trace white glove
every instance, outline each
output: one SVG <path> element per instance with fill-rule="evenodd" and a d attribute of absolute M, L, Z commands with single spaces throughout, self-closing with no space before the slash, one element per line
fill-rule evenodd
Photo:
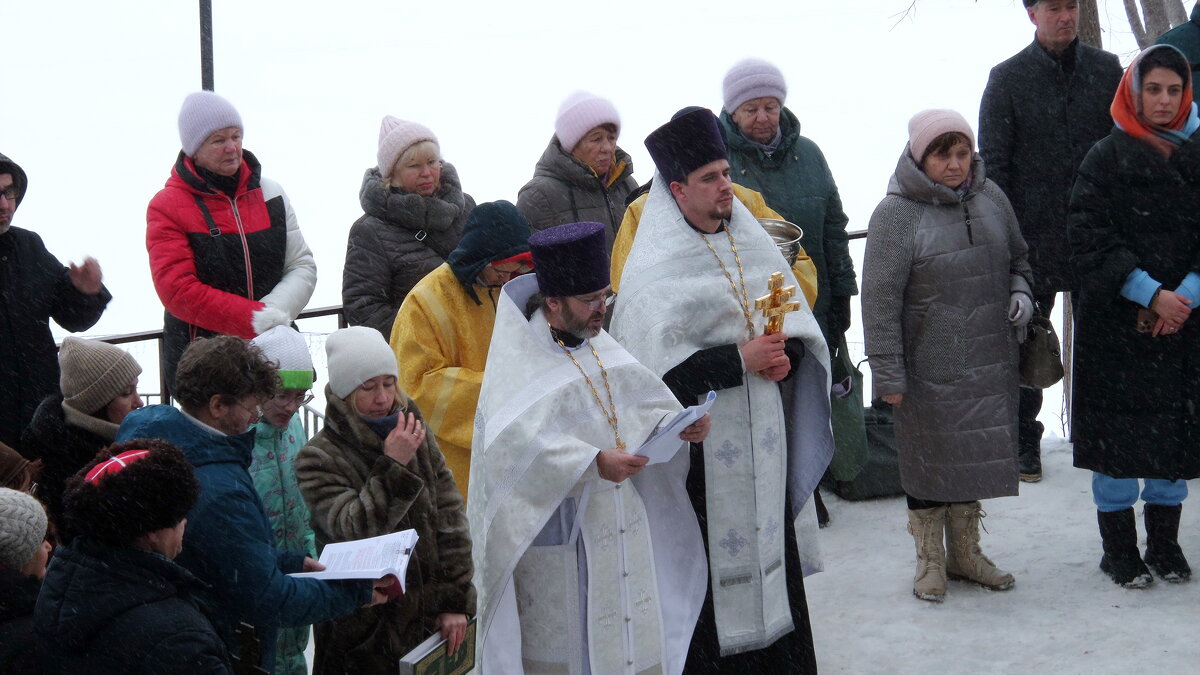
<path fill-rule="evenodd" d="M 1031 298 L 1024 292 L 1017 291 L 1011 293 L 1008 314 L 1008 318 L 1011 324 L 1016 327 L 1023 327 L 1029 322 L 1033 315 L 1033 303 Z"/>
<path fill-rule="evenodd" d="M 254 312 L 252 318 L 252 326 L 256 335 L 260 335 L 272 328 L 279 325 L 290 325 L 292 318 L 283 311 L 267 305 L 262 308 Z"/>

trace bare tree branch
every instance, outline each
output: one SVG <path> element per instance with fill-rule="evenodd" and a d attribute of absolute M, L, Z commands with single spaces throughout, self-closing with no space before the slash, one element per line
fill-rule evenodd
<path fill-rule="evenodd" d="M 1148 38 L 1146 30 L 1143 26 L 1142 20 L 1136 0 L 1123 0 L 1124 8 L 1133 33 L 1139 48 L 1143 49 L 1152 43 L 1152 38 Z"/>
<path fill-rule="evenodd" d="M 906 19 L 911 19 L 915 17 L 916 11 L 917 0 L 912 0 L 908 7 L 902 11 L 892 15 L 890 18 L 895 18 L 896 20 L 891 29 L 893 29 Z"/>
<path fill-rule="evenodd" d="M 1080 8 L 1080 17 L 1078 31 L 1080 42 L 1098 48 L 1103 48 L 1102 37 L 1098 8 L 1096 0 L 1081 0 L 1079 4 Z"/>
<path fill-rule="evenodd" d="M 1189 18 L 1188 12 L 1184 6 L 1183 0 L 1164 0 L 1166 7 L 1166 13 L 1172 27 L 1180 25 L 1187 22 Z"/>
<path fill-rule="evenodd" d="M 1168 2 L 1178 0 L 1141 0 L 1143 16 L 1145 20 L 1145 30 L 1150 43 L 1171 28 L 1167 7 Z"/>

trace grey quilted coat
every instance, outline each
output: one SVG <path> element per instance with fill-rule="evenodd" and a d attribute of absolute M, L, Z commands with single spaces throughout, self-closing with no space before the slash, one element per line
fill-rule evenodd
<path fill-rule="evenodd" d="M 360 191 L 360 201 L 364 214 L 352 226 L 349 233 L 343 274 L 342 297 L 346 321 L 352 326 L 365 325 L 379 330 L 385 339 L 389 338 L 398 309 L 412 287 L 431 271 L 441 265 L 458 243 L 466 218 L 475 205 L 474 200 L 462 191 L 458 176 L 453 166 L 447 163 L 442 166 L 440 187 L 435 195 L 427 197 L 392 189 L 385 185 L 377 168 L 372 167 L 366 171 Z"/>
<path fill-rule="evenodd" d="M 876 395 L 905 394 L 896 416 L 902 485 L 908 494 L 919 499 L 956 502 L 1017 494 L 1016 431 L 1018 382 L 1016 333 L 1006 318 L 1011 291 L 1030 292 L 1031 276 L 1026 247 L 1010 204 L 996 184 L 986 179 L 981 158 L 974 157 L 972 185 L 961 199 L 955 190 L 935 183 L 919 167 L 905 148 L 885 197 L 870 219 L 864 267 L 862 298 L 866 344 Z"/>
<path fill-rule="evenodd" d="M 587 166 L 565 151 L 555 136 L 551 141 L 536 165 L 533 178 L 520 189 L 516 206 L 529 222 L 531 229 L 535 231 L 570 222 L 599 222 L 605 224 L 607 250 L 611 252 L 615 235 L 624 215 L 626 197 L 639 186 L 631 175 L 633 170 L 631 157 L 618 147 L 615 152 L 615 160 L 620 172 L 606 184 Z"/>

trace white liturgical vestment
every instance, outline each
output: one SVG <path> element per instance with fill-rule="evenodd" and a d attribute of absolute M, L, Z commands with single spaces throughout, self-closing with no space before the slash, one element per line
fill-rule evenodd
<path fill-rule="evenodd" d="M 806 350 L 797 371 L 781 385 L 789 389 L 790 409 L 785 412 L 780 384 L 746 373 L 741 386 L 721 390 L 712 410 L 712 430 L 703 445 L 711 586 L 722 655 L 763 648 L 793 629 L 788 602 L 783 527 L 796 526 L 802 565 L 806 573 L 820 570 L 819 558 L 814 558 L 816 519 L 803 510 L 833 454 L 829 407 L 829 351 L 807 304 L 801 301 L 799 310 L 785 314 L 783 333 L 800 340 Z M 743 274 L 757 336 L 763 334 L 764 320 L 753 308 L 755 299 L 768 293 L 768 280 L 773 273 L 782 272 L 786 285 L 798 286 L 790 268 L 769 235 L 736 198 L 728 225 L 742 263 L 736 261 L 728 236 L 722 231 L 705 237 L 686 222 L 661 175 L 657 173 L 624 269 L 611 328 L 613 336 L 637 359 L 661 376 L 702 349 L 729 344 L 740 345 L 749 340 L 744 310 L 725 273 L 739 285 Z M 785 513 L 785 497 L 789 497 L 793 513 Z M 790 415 L 790 428 L 785 432 L 784 414 Z"/>
<path fill-rule="evenodd" d="M 526 319 L 525 302 L 537 289 L 536 277 L 528 275 L 509 281 L 502 292 L 479 401 L 473 443 L 468 514 L 472 534 L 479 623 L 477 652 L 482 673 L 681 673 L 705 591 L 707 571 L 699 527 L 684 487 L 690 459 L 684 443 L 671 461 L 647 467 L 620 485 L 598 477 L 596 453 L 616 446 L 612 426 L 596 402 L 593 388 L 607 407 L 609 399 L 592 347 L 596 349 L 607 373 L 622 439 L 634 450 L 679 405 L 665 385 L 603 332 L 571 351 L 593 385 L 553 339 L 540 309 Z"/>

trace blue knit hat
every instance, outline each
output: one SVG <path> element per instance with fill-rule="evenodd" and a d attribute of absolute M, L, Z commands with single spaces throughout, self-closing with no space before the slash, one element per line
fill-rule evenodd
<path fill-rule="evenodd" d="M 540 293 L 546 297 L 560 297 L 589 294 L 601 290 L 610 284 L 610 263 L 605 244 L 605 225 L 595 222 L 583 222 L 559 225 L 535 233 L 529 240 L 529 246 L 533 259 Z"/>
<path fill-rule="evenodd" d="M 682 181 L 693 171 L 711 162 L 729 157 L 716 116 L 707 108 L 701 108 L 674 118 L 651 133 L 645 140 L 645 144 L 660 173 L 668 183 Z"/>

